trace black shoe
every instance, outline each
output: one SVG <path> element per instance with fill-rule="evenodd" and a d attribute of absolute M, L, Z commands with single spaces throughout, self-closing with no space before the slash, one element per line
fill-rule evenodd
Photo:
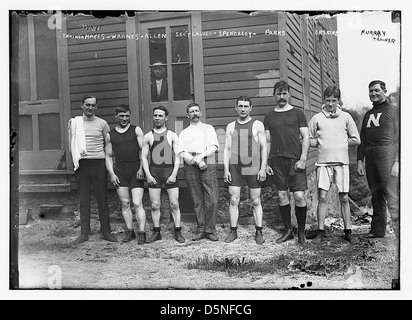
<path fill-rule="evenodd" d="M 200 241 L 202 239 L 206 238 L 206 234 L 203 232 L 200 233 L 195 235 L 192 240 L 195 241 Z"/>
<path fill-rule="evenodd" d="M 81 234 L 77 239 L 72 242 L 72 245 L 77 246 L 84 242 L 88 241 L 89 240 L 89 236 L 85 234 Z"/>
<path fill-rule="evenodd" d="M 276 240 L 276 243 L 282 243 L 286 241 L 290 240 L 294 238 L 294 235 L 292 229 L 290 228 L 291 229 L 287 229 L 285 233 L 281 237 Z"/>
<path fill-rule="evenodd" d="M 184 243 L 185 242 L 185 238 L 182 236 L 181 232 L 181 228 L 179 227 L 180 228 L 175 228 L 175 240 L 180 243 Z"/>
<path fill-rule="evenodd" d="M 355 244 L 359 243 L 359 240 L 352 234 L 352 230 L 348 229 L 350 230 L 344 230 L 345 233 L 344 238 L 346 240 L 351 244 Z"/>
<path fill-rule="evenodd" d="M 317 229 L 315 230 L 307 230 L 305 231 L 305 235 L 306 239 L 310 239 L 311 240 L 315 238 L 317 235 L 318 231 Z"/>
<path fill-rule="evenodd" d="M 302 231 L 298 231 L 298 243 L 300 244 L 304 244 L 306 241 L 305 233 L 303 229 Z"/>
<path fill-rule="evenodd" d="M 256 229 L 255 240 L 256 244 L 261 245 L 265 242 L 265 239 L 263 238 L 262 229 L 260 228 L 258 229 Z"/>
<path fill-rule="evenodd" d="M 366 237 L 364 238 L 369 238 L 367 239 L 374 238 L 384 238 L 384 235 L 382 236 L 377 235 L 370 232 L 364 236 Z"/>
<path fill-rule="evenodd" d="M 154 242 L 162 239 L 160 231 L 154 231 L 153 235 L 148 239 L 147 238 L 146 243 L 152 243 Z"/>
<path fill-rule="evenodd" d="M 138 242 L 138 244 L 145 244 L 146 242 L 146 235 L 144 231 L 142 232 L 138 232 L 138 238 L 137 236 Z"/>
<path fill-rule="evenodd" d="M 134 231 L 135 230 L 127 230 L 126 233 L 125 237 L 123 238 L 121 242 L 124 243 L 130 242 L 131 240 L 136 239 L 136 235 Z"/>
<path fill-rule="evenodd" d="M 117 242 L 117 238 L 113 235 L 110 233 L 106 233 L 108 234 L 103 234 L 103 239 L 110 242 Z"/>
<path fill-rule="evenodd" d="M 217 236 L 212 233 L 205 233 L 205 238 L 209 239 L 211 241 L 218 241 L 218 240 Z"/>
<path fill-rule="evenodd" d="M 324 241 L 324 230 L 318 230 L 316 237 L 311 241 L 314 243 L 320 243 Z"/>
<path fill-rule="evenodd" d="M 236 238 L 237 239 L 238 236 L 237 231 L 237 227 L 231 227 L 231 230 L 229 234 L 225 240 L 226 244 L 227 243 L 233 242 Z"/>

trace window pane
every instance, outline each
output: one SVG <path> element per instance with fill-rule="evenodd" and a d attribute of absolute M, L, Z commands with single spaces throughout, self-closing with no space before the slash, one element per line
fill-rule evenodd
<path fill-rule="evenodd" d="M 188 62 L 183 64 L 177 64 L 172 66 L 173 70 L 173 85 L 174 101 L 187 100 L 191 99 L 190 76 L 190 66 Z"/>
<path fill-rule="evenodd" d="M 32 121 L 32 117 L 30 116 L 19 116 L 19 136 L 18 140 L 19 148 L 20 151 L 29 151 L 33 150 L 33 134 Z"/>
<path fill-rule="evenodd" d="M 189 44 L 188 29 L 188 25 L 184 26 L 171 27 L 172 41 L 172 63 L 189 62 Z"/>
<path fill-rule="evenodd" d="M 28 32 L 28 26 L 27 17 L 20 16 L 19 19 L 19 64 L 19 77 L 18 81 L 19 85 L 19 101 L 30 101 L 30 88 L 29 55 Z"/>
<path fill-rule="evenodd" d="M 154 63 L 158 63 L 160 62 L 166 64 L 167 61 L 166 56 L 166 33 L 165 28 L 152 28 L 154 29 L 149 29 L 149 46 L 150 64 L 153 65 Z"/>
<path fill-rule="evenodd" d="M 42 16 L 35 16 L 34 19 L 35 43 L 36 64 L 37 82 L 37 100 L 52 99 L 57 99 L 59 95 L 57 52 L 56 31 L 57 30 L 48 28 L 48 15 Z"/>
<path fill-rule="evenodd" d="M 39 122 L 39 150 L 46 150 L 61 149 L 60 121 L 59 114 L 42 114 L 38 116 Z"/>

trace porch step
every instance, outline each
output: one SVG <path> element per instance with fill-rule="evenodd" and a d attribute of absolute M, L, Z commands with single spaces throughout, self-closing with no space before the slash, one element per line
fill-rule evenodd
<path fill-rule="evenodd" d="M 19 187 L 18 191 L 21 192 L 70 192 L 71 190 L 70 183 L 42 183 L 38 184 L 34 183 L 29 183 L 27 184 L 20 184 Z"/>
<path fill-rule="evenodd" d="M 71 178 L 74 173 L 70 170 L 19 170 L 19 192 L 71 192 Z"/>

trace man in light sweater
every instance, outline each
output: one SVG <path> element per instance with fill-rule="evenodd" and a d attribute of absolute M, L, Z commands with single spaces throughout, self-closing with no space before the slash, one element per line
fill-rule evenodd
<path fill-rule="evenodd" d="M 105 138 L 110 129 L 108 123 L 103 119 L 96 116 L 95 113 L 98 106 L 96 97 L 90 95 L 86 95 L 82 98 L 81 107 L 83 111 L 83 115 L 70 119 L 68 129 L 68 136 L 70 149 L 75 167 L 75 176 L 77 183 L 80 202 L 80 214 L 81 234 L 72 244 L 79 245 L 84 242 L 89 240 L 91 212 L 91 191 L 93 190 L 98 206 L 102 237 L 109 242 L 117 242 L 116 237 L 111 232 L 109 210 L 107 199 L 107 172 L 105 162 Z M 83 139 L 83 148 L 86 148 L 80 152 L 80 156 L 74 153 L 79 148 L 74 148 L 78 142 L 75 137 Z M 80 120 L 82 133 L 77 135 L 75 130 L 76 118 Z"/>
<path fill-rule="evenodd" d="M 350 176 L 349 171 L 349 158 L 348 147 L 354 145 L 360 145 L 360 137 L 355 123 L 350 114 L 342 110 L 339 105 L 341 94 L 340 89 L 336 86 L 328 86 L 323 94 L 324 102 L 321 112 L 312 117 L 309 123 L 309 139 L 311 147 L 317 147 L 318 151 L 318 156 L 316 164 L 317 168 L 318 192 L 318 205 L 317 209 L 318 225 L 318 232 L 312 242 L 318 243 L 324 241 L 324 231 L 325 219 L 327 208 L 327 200 L 328 192 L 333 181 L 338 189 L 341 206 L 341 212 L 344 224 L 345 239 L 351 243 L 357 242 L 357 239 L 352 236 L 351 227 L 349 198 L 348 197 Z"/>

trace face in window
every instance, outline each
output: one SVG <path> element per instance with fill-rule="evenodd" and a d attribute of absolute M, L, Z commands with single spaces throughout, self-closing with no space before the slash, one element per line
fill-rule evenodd
<path fill-rule="evenodd" d="M 165 76 L 165 70 L 164 66 L 156 66 L 151 68 L 152 72 L 152 75 L 155 79 L 159 80 L 164 78 Z"/>

